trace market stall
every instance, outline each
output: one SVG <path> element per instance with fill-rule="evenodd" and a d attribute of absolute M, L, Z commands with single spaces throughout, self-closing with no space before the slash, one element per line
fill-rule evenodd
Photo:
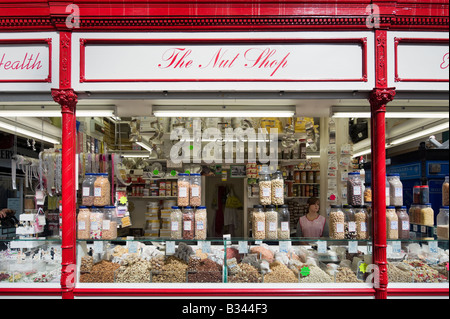
<path fill-rule="evenodd" d="M 300 20 L 313 21 L 307 14 L 298 19 L 285 14 L 278 23 L 263 16 L 282 17 L 268 6 L 256 14 L 247 5 L 229 3 L 231 12 L 256 16 L 253 22 L 227 14 L 215 14 L 226 20 L 205 19 L 213 5 L 198 3 L 199 12 L 189 17 L 194 23 L 156 19 L 157 13 L 141 12 L 146 18 L 139 21 L 124 3 L 125 17 L 109 20 L 108 5 L 95 10 L 87 4 L 72 8 L 75 20 L 67 20 L 66 5 L 55 3 L 50 17 L 58 31 L 44 28 L 46 11 L 36 11 L 41 29 L 31 33 L 27 24 L 13 26 L 17 32 L 0 34 L 0 86 L 3 95 L 0 112 L 2 128 L 13 135 L 30 137 L 30 130 L 23 132 L 27 118 L 61 118 L 50 126 L 60 129 L 51 137 L 42 119 L 33 139 L 55 138 L 26 159 L 13 147 L 7 173 L 22 169 L 27 183 L 12 186 L 18 206 L 8 199 L 7 208 L 15 207 L 18 227 L 11 227 L 1 239 L 6 247 L 2 252 L 0 294 L 49 294 L 66 298 L 101 296 L 346 296 L 383 298 L 408 295 L 448 296 L 448 180 L 439 184 L 442 206 L 432 209 L 426 187 L 417 187 L 417 202 L 403 200 L 416 192 L 403 187 L 404 179 L 391 172 L 385 156 L 408 142 L 408 129 L 400 133 L 399 124 L 389 119 L 395 113 L 404 126 L 416 124 L 423 132 L 412 139 L 413 144 L 434 134 L 444 143 L 448 124 L 440 113 L 448 108 L 448 20 L 431 0 L 428 19 L 440 19 L 427 30 L 415 20 L 416 11 L 404 22 L 409 11 L 399 6 L 392 21 L 381 20 L 386 29 L 368 28 L 365 3 L 354 7 L 350 18 L 345 3 L 333 14 L 318 5 L 315 12 L 330 16 L 330 25 L 320 18 L 315 30 Z M 43 235 L 52 221 L 58 231 Z M 315 233 L 306 228 L 307 223 L 315 224 Z M 185 4 L 176 4 L 172 10 L 182 10 Z M 423 179 L 414 186 L 429 186 Z M 215 32 L 206 32 L 203 26 L 213 27 Z M 57 224 L 51 215 L 61 213 Z M 339 114 L 344 108 L 351 115 Z"/>

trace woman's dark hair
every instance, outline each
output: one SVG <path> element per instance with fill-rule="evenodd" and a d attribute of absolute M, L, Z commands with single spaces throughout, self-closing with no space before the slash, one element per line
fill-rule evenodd
<path fill-rule="evenodd" d="M 320 206 L 320 199 L 316 197 L 312 197 L 308 199 L 307 202 L 308 207 L 312 205 L 319 204 Z"/>

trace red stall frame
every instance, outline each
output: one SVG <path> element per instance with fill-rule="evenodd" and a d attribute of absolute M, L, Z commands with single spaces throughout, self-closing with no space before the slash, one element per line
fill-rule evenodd
<path fill-rule="evenodd" d="M 98 1 L 80 0 L 76 1 L 44 0 L 0 0 L 0 32 L 49 31 L 58 31 L 60 35 L 60 60 L 59 67 L 60 85 L 51 92 L 53 99 L 61 105 L 63 129 L 63 170 L 62 174 L 63 196 L 62 205 L 63 217 L 61 289 L 0 289 L 0 295 L 18 295 L 61 296 L 65 299 L 71 299 L 77 296 L 273 296 L 373 296 L 380 300 L 392 296 L 448 296 L 449 289 L 389 289 L 387 276 L 385 198 L 385 118 L 386 106 L 396 95 L 395 89 L 387 86 L 388 73 L 387 66 L 387 31 L 449 31 L 449 0 L 443 0 L 287 0 L 273 1 L 221 0 L 217 1 L 201 0 L 140 0 L 126 1 L 118 0 Z M 76 245 L 75 169 L 75 127 L 77 96 L 71 85 L 71 59 L 72 33 L 92 31 L 101 32 L 154 32 L 277 31 L 361 31 L 371 27 L 375 35 L 375 87 L 368 98 L 371 106 L 373 173 L 374 215 L 373 231 L 374 262 L 380 268 L 380 287 L 373 289 L 225 289 L 186 290 L 178 289 L 77 289 L 75 284 Z M 69 4 L 76 4 L 80 10 L 77 28 L 65 23 L 73 11 L 67 10 Z"/>

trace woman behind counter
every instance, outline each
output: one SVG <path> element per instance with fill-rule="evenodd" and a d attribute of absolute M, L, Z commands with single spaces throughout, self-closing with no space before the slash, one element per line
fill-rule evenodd
<path fill-rule="evenodd" d="M 300 237 L 312 238 L 329 237 L 329 231 L 328 224 L 325 217 L 319 214 L 320 204 L 320 200 L 314 197 L 310 197 L 307 202 L 308 209 L 308 213 L 300 218 L 297 225 L 297 236 Z"/>

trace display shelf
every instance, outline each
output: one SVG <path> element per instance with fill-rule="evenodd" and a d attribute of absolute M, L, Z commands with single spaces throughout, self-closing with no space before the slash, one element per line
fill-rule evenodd
<path fill-rule="evenodd" d="M 164 200 L 165 199 L 176 199 L 179 197 L 175 196 L 127 196 L 128 199 L 160 199 Z"/>

